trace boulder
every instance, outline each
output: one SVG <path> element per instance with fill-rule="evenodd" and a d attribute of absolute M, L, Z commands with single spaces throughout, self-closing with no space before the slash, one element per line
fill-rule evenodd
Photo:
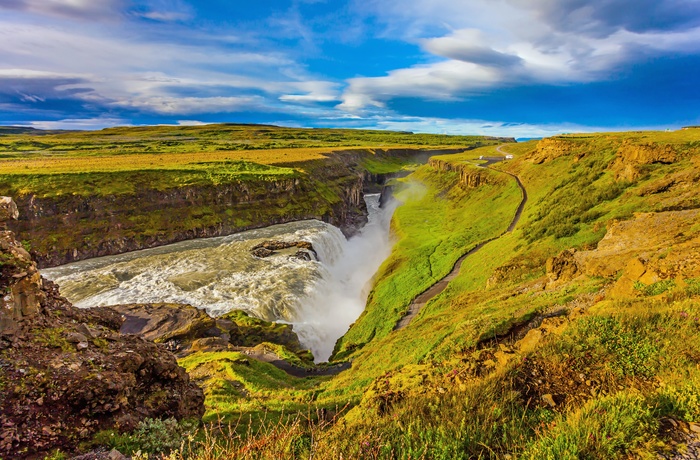
<path fill-rule="evenodd" d="M 317 258 L 317 254 L 311 243 L 306 241 L 287 242 L 285 241 L 265 241 L 254 246 L 250 250 L 252 255 L 259 258 L 265 258 L 273 255 L 278 251 L 295 247 L 312 253 L 315 258 Z M 298 251 L 294 256 L 298 256 L 302 251 Z M 310 255 L 308 259 L 304 258 L 304 260 L 311 260 Z"/>
<path fill-rule="evenodd" d="M 581 273 L 575 258 L 576 251 L 573 249 L 566 250 L 557 256 L 547 260 L 546 265 L 546 271 L 551 283 L 558 282 L 566 282 L 572 280 Z"/>
<path fill-rule="evenodd" d="M 19 216 L 18 209 L 13 199 L 9 197 L 0 196 L 0 225 L 8 221 L 13 220 L 17 220 Z"/>
<path fill-rule="evenodd" d="M 265 258 L 273 255 L 274 251 L 262 247 L 258 247 L 251 250 L 251 254 L 255 257 L 260 258 Z"/>
<path fill-rule="evenodd" d="M 215 327 L 215 320 L 204 311 L 187 304 L 153 303 L 155 304 L 130 304 L 109 307 L 123 315 L 124 321 L 119 331 L 124 334 L 136 334 L 148 340 L 160 343 L 171 341 L 186 342 L 208 335 L 207 331 Z"/>

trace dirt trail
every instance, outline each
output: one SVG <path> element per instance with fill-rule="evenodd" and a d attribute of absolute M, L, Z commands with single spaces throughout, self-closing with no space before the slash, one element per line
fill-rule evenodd
<path fill-rule="evenodd" d="M 481 249 L 487 244 L 514 230 L 520 219 L 528 198 L 526 190 L 520 180 L 516 175 L 503 171 L 492 169 L 492 170 L 506 174 L 514 178 L 522 193 L 522 199 L 510 224 L 506 231 L 500 235 L 481 242 L 474 247 L 457 260 L 450 273 L 417 296 L 411 303 L 405 316 L 399 320 L 393 330 L 400 330 L 407 326 L 418 314 L 427 302 L 444 291 L 450 281 L 456 278 L 465 259 L 472 255 Z M 500 149 L 505 145 L 500 145 L 496 150 L 504 156 L 502 157 L 484 157 L 485 163 L 478 166 L 488 168 L 490 165 L 505 160 L 506 153 Z"/>

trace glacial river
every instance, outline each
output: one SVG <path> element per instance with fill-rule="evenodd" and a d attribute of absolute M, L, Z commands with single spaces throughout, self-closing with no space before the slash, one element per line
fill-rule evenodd
<path fill-rule="evenodd" d="M 346 239 L 337 227 L 315 220 L 303 221 L 273 226 L 222 237 L 186 241 L 166 246 L 124 254 L 86 260 L 42 271 L 43 275 L 59 284 L 63 295 L 77 306 L 83 308 L 131 303 L 152 303 L 161 302 L 189 304 L 205 310 L 214 317 L 233 310 L 244 310 L 259 318 L 292 324 L 303 345 L 312 350 L 317 362 L 326 361 L 332 352 L 336 340 L 343 335 L 364 309 L 371 278 L 391 251 L 389 224 L 395 205 L 379 206 L 379 194 L 365 196 L 369 212 L 369 222 L 356 237 Z M 311 242 L 319 259 L 308 261 L 294 257 L 297 248 L 280 251 L 268 258 L 257 258 L 251 255 L 250 248 L 266 240 Z"/>

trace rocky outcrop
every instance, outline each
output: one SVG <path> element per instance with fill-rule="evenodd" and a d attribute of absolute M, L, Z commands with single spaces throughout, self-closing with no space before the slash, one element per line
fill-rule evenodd
<path fill-rule="evenodd" d="M 260 258 L 264 258 L 272 256 L 278 251 L 293 248 L 301 249 L 294 254 L 294 257 L 305 260 L 311 260 L 311 254 L 313 254 L 314 259 L 318 261 L 318 255 L 310 242 L 304 241 L 291 242 L 279 241 L 265 241 L 251 248 L 251 254 L 256 257 Z"/>
<path fill-rule="evenodd" d="M 4 229 L 7 221 L 13 220 L 17 220 L 19 215 L 18 209 L 14 201 L 9 197 L 0 197 L 0 224 Z"/>
<path fill-rule="evenodd" d="M 669 164 L 677 161 L 677 153 L 675 149 L 672 145 L 651 143 L 637 143 L 626 140 L 624 140 L 617 150 L 617 157 L 610 169 L 615 175 L 617 180 L 623 180 L 631 182 L 637 180 L 643 175 L 644 165 L 659 164 Z"/>
<path fill-rule="evenodd" d="M 39 312 L 41 304 L 45 299 L 42 289 L 42 281 L 36 265 L 27 251 L 15 238 L 14 234 L 10 231 L 2 230 L 7 221 L 17 219 L 18 215 L 17 208 L 13 200 L 8 197 L 0 197 L 0 278 L 3 282 L 0 301 L 0 333 L 13 332 L 17 330 L 24 319 L 31 319 Z"/>
<path fill-rule="evenodd" d="M 563 252 L 556 257 L 550 258 L 546 261 L 546 270 L 550 283 L 560 283 L 570 281 L 582 273 L 576 261 L 576 250 L 570 249 Z"/>
<path fill-rule="evenodd" d="M 283 346 L 303 359 L 314 360 L 310 353 L 301 345 L 292 325 L 269 322 L 251 316 L 244 311 L 236 310 L 214 319 L 205 312 L 190 305 L 158 303 L 159 304 L 130 304 L 111 307 L 104 310 L 115 311 L 121 315 L 122 320 L 120 332 L 124 334 L 132 334 L 157 343 L 162 343 L 181 358 L 197 351 L 216 351 L 252 348 L 264 343 L 271 343 Z M 98 312 L 103 309 L 92 309 Z"/>
<path fill-rule="evenodd" d="M 584 251 L 568 250 L 547 261 L 547 274 L 551 285 L 558 285 L 572 280 L 580 275 L 616 279 L 615 283 L 607 292 L 610 297 L 628 297 L 637 295 L 639 286 L 650 286 L 662 282 L 667 282 L 682 286 L 685 280 L 700 277 L 700 228 L 697 224 L 700 220 L 700 209 L 651 213 L 639 213 L 631 220 L 611 223 L 605 236 L 594 250 Z"/>
<path fill-rule="evenodd" d="M 553 137 L 544 139 L 538 142 L 536 149 L 528 157 L 529 161 L 535 164 L 540 164 L 551 161 L 560 157 L 570 155 L 578 150 L 579 144 L 570 139 Z"/>
<path fill-rule="evenodd" d="M 209 335 L 218 336 L 213 330 L 216 324 L 214 320 L 205 312 L 190 305 L 161 303 L 153 304 L 132 304 L 112 306 L 108 308 L 120 313 L 124 319 L 120 329 L 121 334 L 136 334 L 150 341 L 165 343 L 172 341 L 179 343 L 189 341 Z"/>
<path fill-rule="evenodd" d="M 502 179 L 482 168 L 480 168 L 470 163 L 454 163 L 442 160 L 434 159 L 430 159 L 429 166 L 434 169 L 445 172 L 455 172 L 459 174 L 459 182 L 470 188 L 476 188 L 484 184 L 489 184 L 500 183 Z"/>
<path fill-rule="evenodd" d="M 204 411 L 202 390 L 190 381 L 186 371 L 179 367 L 174 356 L 163 347 L 135 336 L 126 336 L 119 333 L 123 318 L 111 309 L 79 310 L 60 295 L 56 284 L 41 279 L 32 260 L 10 232 L 4 231 L 1 236 L 0 258 L 2 265 L 0 276 L 0 290 L 12 293 L 3 297 L 0 346 L 0 459 L 39 458 L 58 448 L 65 452 L 73 452 L 81 442 L 89 440 L 95 432 L 105 429 L 131 430 L 144 418 L 200 418 Z"/>
<path fill-rule="evenodd" d="M 677 161 L 677 154 L 672 145 L 667 144 L 645 143 L 636 143 L 628 141 L 624 141 L 618 150 L 617 155 L 627 163 L 644 165 L 647 164 L 669 164 Z"/>

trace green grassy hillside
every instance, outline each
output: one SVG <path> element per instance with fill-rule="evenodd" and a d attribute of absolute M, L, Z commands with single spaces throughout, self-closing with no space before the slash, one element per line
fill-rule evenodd
<path fill-rule="evenodd" d="M 516 157 L 485 170 L 475 166 L 477 157 L 495 155 L 495 147 L 437 158 L 403 179 L 397 195 L 403 203 L 393 219 L 396 246 L 377 274 L 367 308 L 336 348 L 335 360 L 352 360 L 352 368 L 334 377 L 293 378 L 265 365 L 248 366 L 235 355 L 192 354 L 184 366 L 212 366 L 222 382 L 207 400 L 210 417 L 219 412 L 229 421 L 254 419 L 252 431 L 225 438 L 216 436 L 217 428 L 193 442 L 199 449 L 191 458 L 288 458 L 575 459 L 656 458 L 658 454 L 683 450 L 700 412 L 700 129 L 669 133 L 617 133 L 558 137 L 503 147 Z M 449 271 L 458 258 L 480 242 L 498 237 L 466 259 L 458 276 L 402 330 L 393 330 L 414 297 Z M 513 178 L 504 172 L 519 176 L 530 198 L 513 232 L 505 233 L 522 196 Z"/>

